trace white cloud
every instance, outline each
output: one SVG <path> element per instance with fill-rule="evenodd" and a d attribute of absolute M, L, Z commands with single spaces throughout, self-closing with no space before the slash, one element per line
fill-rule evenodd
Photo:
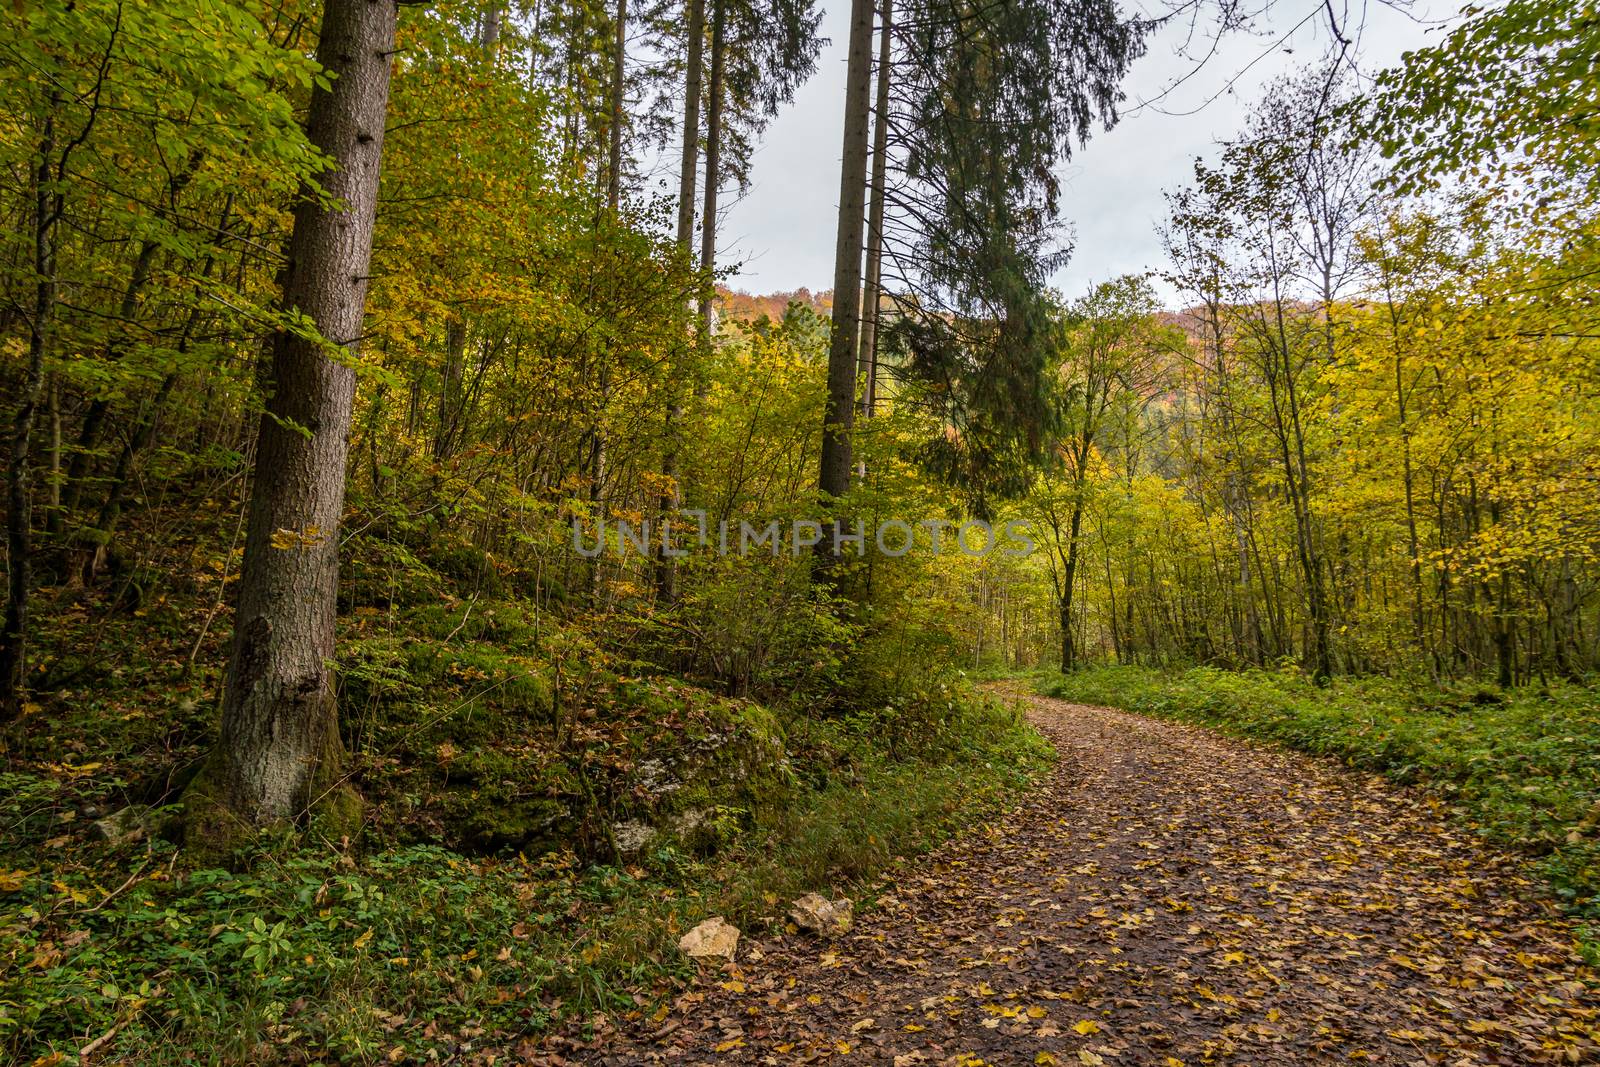
<path fill-rule="evenodd" d="M 1100 133 L 1061 170 L 1063 215 L 1077 233 L 1072 260 L 1051 281 L 1070 297 L 1111 276 L 1160 267 L 1162 257 L 1156 227 L 1166 212 L 1162 193 L 1189 180 L 1195 156 L 1211 156 L 1217 140 L 1233 134 L 1267 83 L 1324 53 L 1329 38 L 1323 0 L 1275 0 L 1250 32 L 1225 37 L 1199 70 L 1153 105 L 1137 106 L 1155 98 L 1212 50 L 1208 26 L 1170 25 L 1157 34 L 1127 80 L 1126 117 L 1113 131 Z M 751 192 L 727 213 L 720 262 L 743 261 L 734 286 L 760 292 L 831 286 L 845 70 L 848 4 L 836 3 L 824 15 L 823 32 L 833 40 L 820 59 L 818 72 L 770 127 L 754 161 Z M 1430 40 L 1424 10 L 1353 0 L 1343 19 L 1347 34 L 1356 36 L 1362 70 L 1376 71 Z"/>

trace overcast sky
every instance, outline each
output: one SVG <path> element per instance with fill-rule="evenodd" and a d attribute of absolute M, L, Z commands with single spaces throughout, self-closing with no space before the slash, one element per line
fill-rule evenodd
<path fill-rule="evenodd" d="M 1053 284 L 1071 298 L 1094 282 L 1160 266 L 1162 257 L 1155 228 L 1166 212 L 1162 192 L 1187 182 L 1196 156 L 1211 156 L 1215 140 L 1233 135 L 1249 107 L 1273 79 L 1323 55 L 1329 38 L 1323 0 L 1258 0 L 1271 6 L 1250 34 L 1230 34 L 1200 66 L 1213 44 L 1208 27 L 1198 27 L 1190 40 L 1188 25 L 1171 25 L 1156 35 L 1125 83 L 1124 120 L 1111 132 L 1101 132 L 1061 170 L 1063 212 L 1076 236 L 1071 262 L 1053 278 Z M 822 31 L 833 42 L 821 55 L 818 71 L 769 128 L 754 161 L 751 192 L 729 210 L 720 236 L 719 263 L 743 262 L 732 286 L 758 293 L 831 287 L 849 2 L 828 0 Z M 1375 1 L 1348 0 L 1350 30 L 1359 29 L 1360 66 L 1369 73 L 1398 61 L 1402 53 L 1437 38 L 1436 20 L 1456 10 L 1455 0 L 1418 0 L 1408 13 Z M 1172 82 L 1196 70 L 1201 68 L 1175 89 Z"/>

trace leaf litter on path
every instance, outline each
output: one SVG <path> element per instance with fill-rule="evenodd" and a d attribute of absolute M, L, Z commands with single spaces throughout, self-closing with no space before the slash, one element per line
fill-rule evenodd
<path fill-rule="evenodd" d="M 831 944 L 788 935 L 761 945 L 762 958 L 706 973 L 665 1022 L 650 1020 L 567 1054 L 574 1061 L 604 1064 L 865 1062 L 898 1065 L 1375 1063 L 1417 1065 L 1600 1063 L 1600 1002 L 1593 973 L 1575 956 L 1572 924 L 1541 899 L 1514 859 L 1491 851 L 1448 820 L 1437 802 L 1322 761 L 1229 739 L 1202 728 L 1030 696 L 1030 718 L 1060 753 L 1054 772 L 1009 816 L 977 828 L 898 873 L 879 906 Z"/>

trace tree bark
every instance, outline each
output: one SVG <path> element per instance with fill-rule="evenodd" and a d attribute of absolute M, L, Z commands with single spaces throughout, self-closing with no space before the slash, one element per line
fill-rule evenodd
<path fill-rule="evenodd" d="M 626 75 L 627 0 L 616 0 L 615 33 L 610 108 L 607 185 L 607 205 L 614 218 L 620 202 Z"/>
<path fill-rule="evenodd" d="M 33 424 L 44 386 L 44 364 L 57 297 L 55 228 L 62 214 L 62 195 L 59 189 L 52 191 L 52 161 L 57 145 L 57 113 L 60 106 L 60 91 L 53 91 L 45 114 L 35 175 L 33 265 L 36 278 L 26 368 L 13 420 L 8 467 L 7 545 L 9 561 L 7 598 L 0 636 L 0 722 L 19 718 L 24 696 L 28 602 L 32 577 L 31 453 Z"/>
<path fill-rule="evenodd" d="M 610 86 L 608 143 L 606 165 L 606 218 L 609 225 L 616 225 L 619 217 L 623 160 L 623 126 L 625 102 L 625 80 L 627 0 L 617 0 L 613 49 L 612 81 Z M 604 515 L 607 468 L 607 443 L 604 419 L 609 397 L 611 375 L 610 352 L 602 352 L 596 380 L 597 394 L 590 433 L 588 458 L 589 496 L 592 514 L 599 520 Z M 592 603 L 598 595 L 598 578 L 602 560 L 597 557 L 590 566 L 587 577 L 588 592 Z"/>
<path fill-rule="evenodd" d="M 203 848 L 226 849 L 247 828 L 302 816 L 321 801 L 354 797 L 339 785 L 343 754 L 330 666 L 334 657 L 339 532 L 356 376 L 350 360 L 359 344 L 375 222 L 382 145 L 397 18 L 396 0 L 327 0 L 316 58 L 335 75 L 331 88 L 313 91 L 307 122 L 307 137 L 333 161 L 321 186 L 342 208 L 332 209 L 311 189 L 303 189 L 296 208 L 282 302 L 314 322 L 321 341 L 285 329 L 272 344 L 270 392 L 258 429 L 256 462 L 231 652 L 224 688 L 220 741 L 189 794 L 187 838 Z M 345 349 L 330 359 L 327 345 Z"/>
<path fill-rule="evenodd" d="M 676 238 L 678 244 L 687 251 L 692 251 L 699 138 L 705 4 L 704 0 L 689 0 L 687 10 L 687 63 L 685 77 L 685 97 L 680 159 L 680 178 Z"/>
<path fill-rule="evenodd" d="M 437 461 L 447 459 L 454 450 L 454 443 L 463 397 L 467 327 L 465 322 L 456 316 L 447 321 L 445 329 L 445 362 L 442 375 L 438 421 L 432 454 Z"/>
<path fill-rule="evenodd" d="M 1058 604 L 1062 632 L 1061 671 L 1067 673 L 1076 667 L 1076 652 L 1071 624 L 1077 573 L 1080 555 L 1080 543 L 1087 485 L 1087 463 L 1092 447 L 1093 429 L 1083 432 L 1075 451 L 1075 477 L 1074 496 L 1069 524 L 1069 541 L 1063 567 L 1063 575 Z"/>
<path fill-rule="evenodd" d="M 860 304 L 863 230 L 867 169 L 873 15 L 872 0 L 853 0 L 848 55 L 832 317 L 828 370 L 828 390 L 823 422 L 818 487 L 825 503 L 844 495 L 849 488 Z M 825 536 L 817 549 L 824 559 L 833 559 L 833 537 Z"/>
<path fill-rule="evenodd" d="M 893 18 L 893 0 L 883 0 L 876 78 L 875 121 L 873 136 L 869 216 L 867 231 L 866 261 L 858 371 L 865 383 L 860 400 L 859 415 L 870 418 L 875 414 L 877 371 L 878 322 L 881 311 L 882 294 L 881 277 L 886 189 L 891 47 Z"/>
<path fill-rule="evenodd" d="M 487 49 L 493 48 L 498 39 L 500 33 L 503 17 L 502 6 L 498 3 L 493 3 L 484 12 L 477 28 L 477 40 L 480 47 Z"/>
<path fill-rule="evenodd" d="M 704 28 L 704 0 L 689 0 L 687 7 L 687 64 L 685 78 L 685 100 L 681 146 L 680 171 L 676 240 L 686 260 L 692 253 L 699 137 L 699 126 Z M 662 463 L 663 489 L 658 505 L 663 518 L 669 517 L 681 499 L 677 489 L 679 438 L 683 413 L 680 382 L 673 382 L 674 396 L 667 410 Z M 665 605 L 676 599 L 676 565 L 659 540 L 655 543 L 657 597 Z"/>
<path fill-rule="evenodd" d="M 700 265 L 707 276 L 701 292 L 699 307 L 701 348 L 709 346 L 712 327 L 714 284 L 709 275 L 715 269 L 715 263 L 724 87 L 726 0 L 712 0 L 711 56 L 709 77 L 705 161 L 705 187 L 703 196 Z"/>
<path fill-rule="evenodd" d="M 1058 620 L 1061 638 L 1060 651 L 1060 671 L 1064 674 L 1072 670 L 1075 663 L 1075 649 L 1071 613 L 1072 609 L 1070 593 L 1063 595 L 1058 604 Z"/>

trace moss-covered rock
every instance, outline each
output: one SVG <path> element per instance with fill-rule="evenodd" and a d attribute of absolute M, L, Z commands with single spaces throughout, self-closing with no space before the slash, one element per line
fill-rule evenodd
<path fill-rule="evenodd" d="M 780 805 L 793 783 L 778 721 L 767 708 L 748 702 L 715 697 L 686 685 L 675 689 L 673 696 L 694 701 L 701 715 L 667 744 L 656 744 L 630 768 L 614 818 L 629 829 L 628 837 L 637 839 L 636 826 L 651 826 L 657 838 L 670 838 L 695 853 L 706 854 L 716 851 L 749 826 L 763 809 Z M 653 712 L 671 714 L 673 709 L 656 708 Z"/>

